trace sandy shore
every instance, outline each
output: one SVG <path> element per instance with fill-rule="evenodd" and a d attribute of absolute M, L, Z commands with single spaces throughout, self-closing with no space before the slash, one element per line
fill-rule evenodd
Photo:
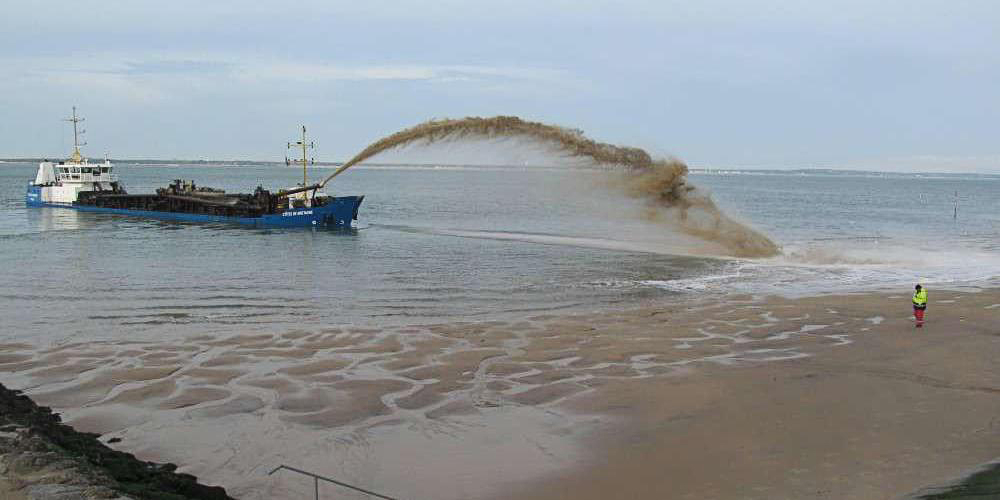
<path fill-rule="evenodd" d="M 1000 372 L 996 364 L 1000 351 L 1000 293 L 991 291 L 979 294 L 937 292 L 927 328 L 916 330 L 906 312 L 906 298 L 878 294 L 792 301 L 770 300 L 766 306 L 772 310 L 794 309 L 799 315 L 830 322 L 829 310 L 837 310 L 835 325 L 853 343 L 844 347 L 829 344 L 812 346 L 808 357 L 774 363 L 736 363 L 726 366 L 707 366 L 686 375 L 622 383 L 618 381 L 566 405 L 577 411 L 619 414 L 627 419 L 628 425 L 608 427 L 593 436 L 590 448 L 604 450 L 590 459 L 588 465 L 502 495 L 509 498 L 848 499 L 901 499 L 925 486 L 949 482 L 1000 456 Z M 860 318 L 868 318 L 869 327 L 858 329 Z"/>
<path fill-rule="evenodd" d="M 282 462 L 403 498 L 889 498 L 956 477 L 1000 455 L 1000 372 L 993 363 L 1000 353 L 1000 290 L 978 292 L 933 292 L 928 327 L 915 331 L 909 319 L 908 294 L 866 294 L 793 300 L 740 297 L 651 306 L 621 312 L 531 317 L 509 322 L 454 323 L 393 328 L 341 328 L 143 342 L 113 341 L 45 345 L 17 342 L 0 345 L 0 370 L 8 386 L 25 389 L 39 403 L 59 409 L 76 428 L 122 440 L 114 445 L 143 459 L 177 463 L 209 484 L 220 484 L 238 498 L 290 498 L 311 492 L 311 483 L 297 476 L 266 474 Z"/>

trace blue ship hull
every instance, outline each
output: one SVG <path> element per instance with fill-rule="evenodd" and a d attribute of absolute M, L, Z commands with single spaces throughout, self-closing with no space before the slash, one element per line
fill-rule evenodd
<path fill-rule="evenodd" d="M 326 205 L 315 207 L 291 209 L 277 214 L 268 214 L 257 217 L 236 217 L 176 212 L 149 211 L 101 207 L 75 204 L 49 203 L 41 201 L 41 188 L 37 186 L 29 186 L 26 195 L 26 204 L 30 207 L 51 207 L 71 209 L 86 212 L 103 213 L 178 221 L 233 223 L 243 225 L 261 227 L 350 227 L 351 221 L 357 219 L 358 209 L 365 196 L 355 196 L 333 197 Z"/>

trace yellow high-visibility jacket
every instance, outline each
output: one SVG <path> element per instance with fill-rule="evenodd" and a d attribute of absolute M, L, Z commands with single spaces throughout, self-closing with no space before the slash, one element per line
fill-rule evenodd
<path fill-rule="evenodd" d="M 926 288 L 922 288 L 914 292 L 912 300 L 914 307 L 926 307 L 928 299 L 928 296 Z"/>

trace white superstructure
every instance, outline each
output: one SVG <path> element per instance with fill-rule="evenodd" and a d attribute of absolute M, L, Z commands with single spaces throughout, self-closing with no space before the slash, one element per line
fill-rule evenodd
<path fill-rule="evenodd" d="M 79 147 L 86 144 L 80 142 L 79 137 L 83 132 L 78 130 L 78 124 L 85 120 L 76 116 L 76 108 L 73 106 L 73 116 L 67 120 L 74 124 L 74 152 L 68 160 L 57 162 L 45 161 L 41 162 L 34 181 L 29 184 L 28 203 L 61 204 L 71 204 L 77 200 L 81 191 L 99 191 L 118 192 L 122 191 L 119 185 L 117 175 L 113 173 L 114 166 L 107 158 L 101 163 L 92 164 L 81 155 Z"/>

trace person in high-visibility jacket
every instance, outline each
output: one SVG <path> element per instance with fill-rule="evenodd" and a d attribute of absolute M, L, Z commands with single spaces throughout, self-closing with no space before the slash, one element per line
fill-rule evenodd
<path fill-rule="evenodd" d="M 916 320 L 916 327 L 922 327 L 924 323 L 924 315 L 927 305 L 928 297 L 927 290 L 919 284 L 915 285 L 915 289 L 912 300 L 915 320 Z"/>

